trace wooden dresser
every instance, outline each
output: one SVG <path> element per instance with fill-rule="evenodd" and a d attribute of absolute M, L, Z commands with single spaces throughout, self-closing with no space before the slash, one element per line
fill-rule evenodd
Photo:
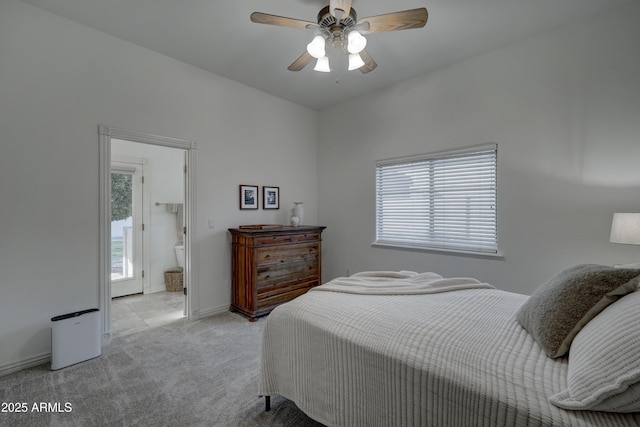
<path fill-rule="evenodd" d="M 249 317 L 249 321 L 256 321 L 258 316 L 267 314 L 277 306 L 307 292 L 310 288 L 321 284 L 321 233 L 327 227 L 315 226 L 284 227 L 273 229 L 235 228 L 229 229 L 232 237 L 232 299 L 231 310 L 239 312 Z"/>

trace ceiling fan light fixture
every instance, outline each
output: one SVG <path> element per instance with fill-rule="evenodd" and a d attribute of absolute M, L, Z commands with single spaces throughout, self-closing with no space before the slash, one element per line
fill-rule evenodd
<path fill-rule="evenodd" d="M 325 72 L 331 72 L 329 61 L 334 65 L 341 64 L 338 68 L 343 69 L 344 59 L 349 59 L 349 70 L 358 68 L 362 74 L 367 74 L 376 69 L 377 64 L 366 50 L 367 40 L 362 34 L 376 33 L 425 27 L 428 17 L 428 11 L 425 7 L 400 11 L 358 19 L 356 11 L 351 7 L 353 0 L 329 0 L 329 5 L 321 9 L 317 15 L 317 22 L 307 21 L 259 12 L 251 13 L 250 18 L 252 22 L 291 28 L 311 30 L 317 34 L 307 46 L 307 48 L 287 69 L 291 71 L 299 71 L 312 62 L 313 58 L 317 59 L 315 70 Z M 332 47 L 331 60 L 327 57 L 328 47 Z M 342 54 L 334 54 L 334 51 Z"/>
<path fill-rule="evenodd" d="M 329 73 L 327 72 L 331 72 L 329 61 L 329 58 L 326 56 L 319 58 L 318 59 L 314 68 L 315 71 L 324 72 Z"/>
<path fill-rule="evenodd" d="M 349 31 L 347 38 L 348 43 L 347 45 L 347 49 L 350 54 L 356 54 L 362 52 L 365 48 L 367 43 L 367 39 L 363 36 L 356 30 Z"/>
<path fill-rule="evenodd" d="M 362 59 L 359 53 L 351 53 L 353 54 L 349 54 L 349 59 L 348 70 L 350 71 L 358 69 L 363 66 L 365 65 L 365 63 Z"/>
<path fill-rule="evenodd" d="M 307 51 L 313 58 L 320 59 L 324 57 L 326 53 L 325 49 L 326 39 L 321 35 L 317 35 L 307 46 Z"/>

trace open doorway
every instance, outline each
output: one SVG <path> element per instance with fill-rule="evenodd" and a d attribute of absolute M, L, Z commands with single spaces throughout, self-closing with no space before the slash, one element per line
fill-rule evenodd
<path fill-rule="evenodd" d="M 183 291 L 184 261 L 184 173 L 186 162 L 184 149 L 141 143 L 111 138 L 111 306 L 112 334 L 127 335 L 165 324 L 185 316 L 185 299 Z"/>
<path fill-rule="evenodd" d="M 191 290 L 192 277 L 191 220 L 194 204 L 191 195 L 194 189 L 195 147 L 193 142 L 100 126 L 101 207 L 100 236 L 100 304 L 103 322 L 103 343 L 108 344 L 114 332 L 141 330 L 183 316 L 190 317 L 193 296 Z M 171 278 L 171 288 L 165 282 L 166 277 Z"/>

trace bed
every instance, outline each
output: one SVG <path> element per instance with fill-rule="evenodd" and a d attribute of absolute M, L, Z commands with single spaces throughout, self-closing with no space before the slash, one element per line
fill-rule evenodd
<path fill-rule="evenodd" d="M 550 403 L 549 398 L 568 390 L 569 357 L 550 357 L 531 334 L 525 329 L 516 317 L 530 297 L 502 291 L 473 279 L 462 278 L 446 279 L 433 273 L 395 272 L 363 272 L 347 278 L 337 278 L 274 310 L 267 320 L 263 337 L 259 394 L 266 397 L 280 395 L 292 401 L 312 419 L 329 426 L 640 426 L 640 412 L 623 413 L 588 410 L 569 410 Z M 637 287 L 637 279 L 628 291 L 608 298 L 617 305 L 627 299 L 622 297 Z M 639 377 L 634 373 L 622 388 L 626 389 Z M 602 314 L 612 310 L 608 307 L 602 307 Z M 624 352 L 639 350 L 635 347 Z"/>

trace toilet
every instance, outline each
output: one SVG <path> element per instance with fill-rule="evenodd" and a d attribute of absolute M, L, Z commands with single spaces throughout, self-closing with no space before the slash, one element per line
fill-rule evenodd
<path fill-rule="evenodd" d="M 182 244 L 180 245 L 176 245 L 174 248 L 178 265 L 179 267 L 184 268 L 185 264 L 185 258 L 184 245 Z"/>

